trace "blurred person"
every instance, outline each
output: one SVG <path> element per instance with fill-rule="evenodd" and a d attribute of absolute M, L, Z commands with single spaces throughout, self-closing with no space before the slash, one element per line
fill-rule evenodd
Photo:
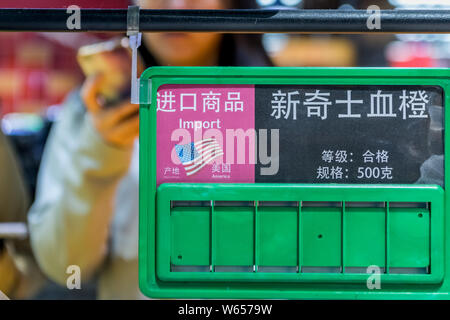
<path fill-rule="evenodd" d="M 102 299 L 133 299 L 142 297 L 138 287 L 138 136 L 139 132 L 138 105 L 131 105 L 127 99 L 120 107 L 104 108 L 98 98 L 98 88 L 103 84 L 101 76 L 87 78 L 81 89 L 70 94 L 64 104 L 61 117 L 52 130 L 46 146 L 38 179 L 36 200 L 29 213 L 29 222 L 33 248 L 41 267 L 47 275 L 64 286 L 68 277 L 66 271 L 69 265 L 80 266 L 82 281 L 86 281 L 98 274 L 98 297 Z M 272 65 L 262 46 L 260 35 L 224 35 L 212 33 L 149 33 L 143 35 L 143 45 L 139 50 L 147 67 L 161 65 L 186 66 L 265 66 Z M 142 0 L 139 4 L 142 8 L 161 9 L 206 9 L 255 8 L 254 0 Z"/>
<path fill-rule="evenodd" d="M 18 299 L 28 298 L 36 292 L 43 283 L 43 277 L 38 268 L 34 259 L 28 239 L 7 240 L 0 238 L 0 294 L 3 293 L 11 298 Z M 0 212 L 0 223 L 26 223 L 26 217 L 30 202 L 29 197 L 17 159 L 9 142 L 0 129 L 0 201 L 1 205 Z"/>

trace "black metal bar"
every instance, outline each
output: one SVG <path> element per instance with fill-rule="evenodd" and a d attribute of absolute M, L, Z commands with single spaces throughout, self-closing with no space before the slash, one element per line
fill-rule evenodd
<path fill-rule="evenodd" d="M 381 28 L 371 30 L 366 26 L 370 14 L 363 10 L 141 10 L 140 17 L 140 30 L 146 32 L 178 32 L 182 31 L 197 32 L 252 33 L 269 33 L 273 32 L 286 33 L 450 33 L 450 10 L 382 10 L 380 16 Z M 127 26 L 127 9 L 81 9 L 81 28 L 77 30 L 68 30 L 66 23 L 69 16 L 65 9 L 0 9 L 0 31 L 38 31 L 61 32 L 126 32 Z"/>

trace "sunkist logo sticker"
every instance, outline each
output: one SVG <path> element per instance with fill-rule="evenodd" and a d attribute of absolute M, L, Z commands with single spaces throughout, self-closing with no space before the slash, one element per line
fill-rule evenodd
<path fill-rule="evenodd" d="M 205 139 L 195 142 L 187 144 L 181 145 L 176 145 L 175 148 L 177 154 L 186 172 L 186 175 L 189 176 L 193 175 L 198 172 L 208 164 L 220 156 L 224 155 L 222 148 L 219 145 L 216 139 Z"/>

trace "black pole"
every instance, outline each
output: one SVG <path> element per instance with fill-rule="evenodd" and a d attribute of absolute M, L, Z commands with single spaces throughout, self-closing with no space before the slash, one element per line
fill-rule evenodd
<path fill-rule="evenodd" d="M 273 32 L 286 33 L 450 33 L 450 10 L 382 10 L 380 16 L 380 29 L 368 29 L 367 22 L 371 15 L 364 10 L 140 10 L 140 30 L 146 32 L 178 32 L 183 31 L 196 32 L 253 33 L 269 33 Z M 127 9 L 81 9 L 81 28 L 72 30 L 67 29 L 67 19 L 72 15 L 64 9 L 0 9 L 0 31 L 37 31 L 60 32 L 123 32 L 127 31 Z"/>

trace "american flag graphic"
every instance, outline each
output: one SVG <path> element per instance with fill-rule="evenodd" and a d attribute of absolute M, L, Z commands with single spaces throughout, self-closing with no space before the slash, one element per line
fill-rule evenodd
<path fill-rule="evenodd" d="M 206 139 L 191 143 L 182 145 L 175 145 L 175 150 L 178 156 L 186 171 L 187 176 L 193 175 L 202 169 L 206 165 L 215 159 L 223 155 L 223 151 L 216 140 L 217 139 Z"/>

